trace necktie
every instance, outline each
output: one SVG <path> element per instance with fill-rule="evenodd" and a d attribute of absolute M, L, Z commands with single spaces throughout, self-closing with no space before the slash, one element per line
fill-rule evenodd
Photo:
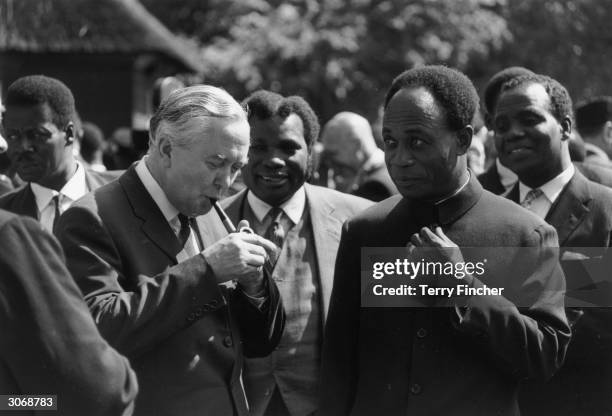
<path fill-rule="evenodd" d="M 282 225 L 281 220 L 283 213 L 282 208 L 278 207 L 273 207 L 267 215 L 272 218 L 272 221 L 266 232 L 265 237 L 281 248 L 283 244 L 285 236 L 285 232 Z"/>
<path fill-rule="evenodd" d="M 526 195 L 524 199 L 521 203 L 521 206 L 525 207 L 527 209 L 531 209 L 533 202 L 537 199 L 542 195 L 543 195 L 543 191 L 541 189 L 537 188 L 529 191 Z"/>
<path fill-rule="evenodd" d="M 52 200 L 54 204 L 54 215 L 53 219 L 52 228 L 55 229 L 55 227 L 60 215 L 61 215 L 60 210 L 60 194 L 56 194 L 52 199 Z"/>
<path fill-rule="evenodd" d="M 183 214 L 178 214 L 177 216 L 180 223 L 180 229 L 178 233 L 178 238 L 181 245 L 189 257 L 191 257 L 197 254 L 199 250 L 194 244 L 191 234 L 192 229 L 190 225 L 191 223 L 191 219 Z"/>
<path fill-rule="evenodd" d="M 282 225 L 281 220 L 283 213 L 282 208 L 278 207 L 273 207 L 268 214 L 272 221 L 266 232 L 264 237 L 268 239 L 278 246 L 279 250 L 269 260 L 272 270 L 277 262 L 281 252 L 285 236 L 285 232 Z"/>

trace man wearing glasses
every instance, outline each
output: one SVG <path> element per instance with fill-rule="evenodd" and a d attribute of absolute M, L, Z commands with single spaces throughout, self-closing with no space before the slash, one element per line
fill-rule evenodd
<path fill-rule="evenodd" d="M 45 229 L 52 231 L 55 220 L 75 201 L 89 192 L 117 177 L 116 173 L 110 172 L 99 173 L 87 170 L 73 156 L 75 106 L 74 98 L 68 87 L 57 79 L 39 75 L 21 77 L 10 85 L 7 92 L 5 105 L 6 109 L 3 120 L 4 136 L 8 144 L 8 154 L 19 176 L 29 184 L 0 198 L 0 208 L 22 215 L 29 216 L 39 220 Z"/>

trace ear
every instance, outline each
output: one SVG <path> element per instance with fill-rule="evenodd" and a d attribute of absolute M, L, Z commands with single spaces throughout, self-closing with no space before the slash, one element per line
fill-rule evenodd
<path fill-rule="evenodd" d="M 473 136 L 473 127 L 470 125 L 466 125 L 466 126 L 457 131 L 456 134 L 458 147 L 457 148 L 457 154 L 462 155 L 466 154 L 471 144 Z"/>
<path fill-rule="evenodd" d="M 160 137 L 158 137 L 156 145 L 155 145 L 158 152 L 161 160 L 164 167 L 171 167 L 172 151 L 173 147 L 171 142 L 167 136 L 163 135 Z"/>
<path fill-rule="evenodd" d="M 66 145 L 70 145 L 74 142 L 75 138 L 75 131 L 74 124 L 73 122 L 69 122 L 66 126 L 64 130 L 65 134 L 65 137 Z"/>
<path fill-rule="evenodd" d="M 608 148 L 612 148 L 612 121 L 608 121 L 604 124 L 603 131 L 603 139 L 606 144 Z"/>
<path fill-rule="evenodd" d="M 572 126 L 572 122 L 570 116 L 565 116 L 567 117 L 564 117 L 560 124 L 561 125 L 562 139 L 563 140 L 569 140 L 571 136 Z"/>

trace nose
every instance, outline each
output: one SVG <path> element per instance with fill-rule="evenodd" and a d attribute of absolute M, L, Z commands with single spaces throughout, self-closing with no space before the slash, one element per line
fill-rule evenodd
<path fill-rule="evenodd" d="M 229 188 L 234 178 L 237 173 L 233 173 L 230 166 L 225 166 L 225 167 L 218 169 L 215 175 L 214 181 L 213 183 L 215 187 L 216 187 L 220 194 L 224 194 Z"/>
<path fill-rule="evenodd" d="M 272 169 L 277 169 L 281 168 L 285 166 L 285 161 L 283 157 L 281 152 L 277 149 L 273 149 L 268 153 L 264 164 L 267 168 Z"/>
<path fill-rule="evenodd" d="M 415 162 L 414 157 L 409 147 L 401 143 L 398 148 L 392 151 L 387 157 L 391 165 L 395 165 L 401 167 L 413 166 Z"/>

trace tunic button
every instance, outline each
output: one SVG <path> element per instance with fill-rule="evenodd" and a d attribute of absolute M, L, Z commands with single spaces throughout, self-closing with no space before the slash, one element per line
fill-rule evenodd
<path fill-rule="evenodd" d="M 226 336 L 225 338 L 224 336 L 223 343 L 227 348 L 232 347 L 233 343 L 232 338 L 230 336 Z"/>
<path fill-rule="evenodd" d="M 416 383 L 415 383 L 411 385 L 410 389 L 411 393 L 412 393 L 416 395 L 421 393 L 422 389 L 420 385 Z"/>
<path fill-rule="evenodd" d="M 427 330 L 423 328 L 419 328 L 417 332 L 417 337 L 420 338 L 425 338 L 427 335 Z"/>

